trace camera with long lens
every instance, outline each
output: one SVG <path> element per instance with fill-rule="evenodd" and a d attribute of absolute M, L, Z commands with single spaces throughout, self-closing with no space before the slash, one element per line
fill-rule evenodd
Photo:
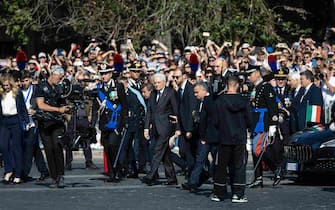
<path fill-rule="evenodd" d="M 236 72 L 235 71 L 234 76 L 238 77 L 239 86 L 239 90 L 242 95 L 246 95 L 246 96 L 248 95 L 250 90 L 252 90 L 252 83 L 247 79 L 248 77 L 248 73 L 246 72 Z M 243 87 L 246 86 L 247 88 L 247 90 L 244 90 Z"/>
<path fill-rule="evenodd" d="M 96 133 L 95 129 L 88 120 L 88 114 L 85 109 L 85 105 L 96 98 L 98 94 L 97 89 L 89 90 L 85 89 L 84 84 L 86 82 L 91 82 L 93 81 L 84 80 L 80 82 L 74 84 L 65 78 L 59 86 L 61 94 L 61 97 L 67 101 L 67 105 L 71 114 L 71 120 L 69 123 L 72 129 L 67 131 L 66 145 L 71 146 L 71 150 L 78 150 L 80 145 L 87 144 L 96 143 Z"/>
<path fill-rule="evenodd" d="M 82 80 L 78 83 L 73 84 L 72 82 L 65 78 L 59 86 L 61 94 L 61 97 L 71 102 L 78 101 L 93 100 L 97 97 L 98 93 L 97 89 L 89 90 L 85 89 L 83 83 L 88 82 L 94 82 L 94 80 L 90 80 L 88 79 Z"/>

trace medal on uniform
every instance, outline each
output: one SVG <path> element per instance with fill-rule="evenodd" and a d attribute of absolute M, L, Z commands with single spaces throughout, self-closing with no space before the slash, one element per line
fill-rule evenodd
<path fill-rule="evenodd" d="M 117 107 L 116 103 L 115 105 L 114 103 L 113 108 L 116 109 Z"/>
<path fill-rule="evenodd" d="M 112 100 L 116 100 L 118 98 L 117 91 L 115 90 L 111 91 L 109 94 L 109 98 Z"/>

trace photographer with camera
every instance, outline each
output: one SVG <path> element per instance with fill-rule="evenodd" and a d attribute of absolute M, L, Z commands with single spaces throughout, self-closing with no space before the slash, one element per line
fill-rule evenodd
<path fill-rule="evenodd" d="M 334 76 L 335 71 L 334 71 L 333 67 L 329 66 L 330 67 L 324 66 L 319 74 L 319 78 L 321 79 L 321 87 L 320 85 L 322 92 L 325 114 L 325 123 L 329 123 L 331 120 L 331 108 L 335 100 L 335 74 Z"/>
<path fill-rule="evenodd" d="M 47 80 L 38 85 L 35 94 L 37 106 L 39 110 L 46 114 L 41 114 L 38 120 L 40 130 L 40 134 L 43 142 L 48 164 L 50 175 L 53 180 L 52 184 L 49 186 L 52 188 L 61 188 L 65 187 L 64 178 L 64 161 L 62 139 L 59 137 L 63 137 L 65 126 L 63 121 L 61 115 L 68 111 L 68 107 L 63 105 L 64 101 L 61 97 L 60 91 L 57 86 L 61 80 L 64 75 L 64 69 L 57 65 L 51 69 L 51 74 Z"/>

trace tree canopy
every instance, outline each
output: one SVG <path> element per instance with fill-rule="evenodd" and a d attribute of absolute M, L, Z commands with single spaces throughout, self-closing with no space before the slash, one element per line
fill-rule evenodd
<path fill-rule="evenodd" d="M 0 4 L 0 27 L 6 27 L 6 33 L 22 44 L 29 42 L 27 32 L 34 31 L 42 33 L 41 39 L 45 42 L 49 40 L 58 38 L 58 34 L 65 31 L 87 37 L 104 37 L 107 43 L 114 39 L 118 40 L 130 38 L 140 41 L 142 37 L 166 39 L 172 36 L 173 40 L 177 39 L 184 46 L 199 43 L 202 39 L 202 32 L 210 32 L 210 38 L 219 42 L 239 40 L 246 42 L 268 44 L 283 38 L 278 31 L 297 37 L 302 34 L 310 33 L 311 29 L 303 28 L 291 21 L 284 21 L 281 14 L 277 13 L 267 5 L 266 0 L 187 0 L 181 1 L 173 0 L 50 0 L 3 0 Z M 303 9 L 295 9 L 295 13 L 305 13 Z"/>

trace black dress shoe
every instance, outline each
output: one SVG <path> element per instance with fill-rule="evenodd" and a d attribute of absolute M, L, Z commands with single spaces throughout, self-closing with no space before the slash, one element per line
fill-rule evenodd
<path fill-rule="evenodd" d="M 178 185 L 178 182 L 176 181 L 166 181 L 168 182 L 164 182 L 163 185 L 170 186 Z"/>
<path fill-rule="evenodd" d="M 255 179 L 252 183 L 248 185 L 248 188 L 259 188 L 259 187 L 263 188 L 263 182 L 262 178 L 259 178 Z"/>
<path fill-rule="evenodd" d="M 187 190 L 191 192 L 192 193 L 198 192 L 197 191 L 197 187 L 194 186 L 194 185 L 187 183 L 183 183 L 181 186 L 183 190 Z"/>
<path fill-rule="evenodd" d="M 140 168 L 139 170 L 138 168 L 138 173 L 141 174 L 146 174 L 149 172 L 144 168 Z"/>
<path fill-rule="evenodd" d="M 41 174 L 41 175 L 38 179 L 38 181 L 43 182 L 41 181 L 45 181 L 48 177 L 49 179 L 49 174 Z"/>
<path fill-rule="evenodd" d="M 184 184 L 181 184 L 181 188 L 184 190 L 190 190 L 191 187 L 190 184 L 186 183 L 182 183 Z"/>
<path fill-rule="evenodd" d="M 138 178 L 138 174 L 134 172 L 132 173 L 130 173 L 125 177 L 130 178 Z"/>
<path fill-rule="evenodd" d="M 153 180 L 148 178 L 148 177 L 145 176 L 141 178 L 141 182 L 146 184 L 150 186 L 151 186 L 155 183 L 154 182 Z"/>
<path fill-rule="evenodd" d="M 91 161 L 87 161 L 86 164 L 86 169 L 96 170 L 99 168 Z"/>
<path fill-rule="evenodd" d="M 34 178 L 30 176 L 24 176 L 21 178 L 22 182 L 30 182 L 34 180 Z"/>

